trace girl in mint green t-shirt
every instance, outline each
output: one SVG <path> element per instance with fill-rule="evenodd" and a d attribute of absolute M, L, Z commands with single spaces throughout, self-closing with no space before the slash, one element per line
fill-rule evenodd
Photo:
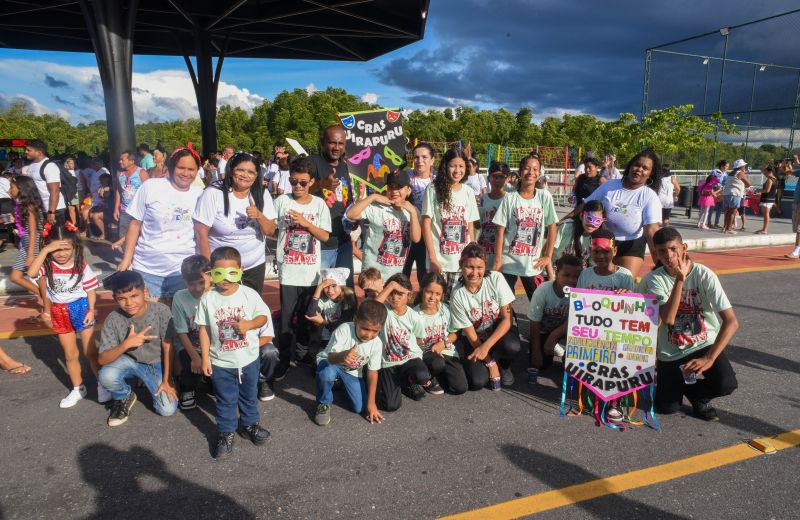
<path fill-rule="evenodd" d="M 317 327 L 318 336 L 311 340 L 313 344 L 311 350 L 314 355 L 321 350 L 331 337 L 332 332 L 342 324 L 352 321 L 356 310 L 356 297 L 352 289 L 346 286 L 346 281 L 349 275 L 349 268 L 339 268 L 323 269 L 320 274 L 322 280 L 316 288 L 305 317 L 309 322 Z"/>

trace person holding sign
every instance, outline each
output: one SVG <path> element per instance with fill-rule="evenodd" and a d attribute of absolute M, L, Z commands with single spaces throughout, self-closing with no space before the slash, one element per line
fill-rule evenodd
<path fill-rule="evenodd" d="M 511 304 L 516 300 L 514 293 L 500 273 L 495 271 L 486 274 L 485 251 L 476 243 L 471 243 L 464 248 L 460 262 L 463 286 L 454 291 L 450 302 L 451 320 L 451 329 L 461 331 L 456 347 L 459 358 L 463 361 L 470 390 L 478 390 L 490 384 L 490 388 L 496 391 L 514 384 L 514 378 L 510 365 L 521 349 L 518 331 L 513 329 Z"/>
<path fill-rule="evenodd" d="M 441 272 L 446 278 L 448 283 L 444 300 L 448 300 L 459 278 L 459 259 L 464 247 L 474 239 L 474 222 L 480 219 L 474 192 L 461 182 L 465 179 L 467 158 L 465 153 L 453 147 L 445 153 L 440 163 L 438 174 L 426 190 L 423 205 L 422 231 L 428 254 L 428 271 L 433 272 Z"/>
<path fill-rule="evenodd" d="M 632 274 L 628 269 L 614 264 L 613 259 L 617 252 L 614 235 L 606 229 L 599 229 L 592 234 L 591 241 L 591 256 L 595 265 L 584 269 L 579 276 L 577 288 L 581 288 L 606 291 L 627 292 L 633 291 L 634 285 Z"/>
<path fill-rule="evenodd" d="M 719 419 L 711 399 L 731 394 L 738 386 L 735 374 L 724 352 L 739 326 L 736 315 L 716 275 L 708 268 L 689 259 L 686 245 L 674 227 L 660 229 L 654 236 L 655 251 L 660 267 L 647 274 L 640 284 L 639 293 L 656 295 L 661 304 L 657 359 L 657 383 L 655 397 L 656 412 L 667 414 L 678 412 L 684 395 L 690 401 L 695 417 L 713 422 Z"/>
<path fill-rule="evenodd" d="M 503 274 L 508 285 L 513 292 L 518 276 L 522 281 L 526 294 L 530 300 L 535 289 L 545 280 L 541 273 L 550 267 L 557 229 L 557 218 L 552 196 L 547 190 L 536 189 L 536 183 L 540 174 L 541 163 L 538 157 L 530 155 L 522 159 L 519 169 L 520 181 L 518 190 L 505 197 L 492 221 L 497 226 L 495 245 L 495 257 L 492 270 Z M 547 237 L 544 247 L 542 247 L 545 230 Z"/>

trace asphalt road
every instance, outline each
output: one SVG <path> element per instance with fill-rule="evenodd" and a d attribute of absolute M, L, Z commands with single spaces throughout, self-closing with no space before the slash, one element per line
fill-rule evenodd
<path fill-rule="evenodd" d="M 264 424 L 273 434 L 267 445 L 259 448 L 237 437 L 233 456 L 219 463 L 209 456 L 214 433 L 213 400 L 203 396 L 198 409 L 166 418 L 155 416 L 143 391 L 128 423 L 115 429 L 105 426 L 106 409 L 89 399 L 66 411 L 57 406 L 68 390 L 56 337 L 33 337 L 2 342 L 16 358 L 35 368 L 25 378 L 0 374 L 0 457 L 4 474 L 0 488 L 0 518 L 379 518 L 433 518 L 655 465 L 800 427 L 800 400 L 795 389 L 800 385 L 797 319 L 798 270 L 784 270 L 722 276 L 722 281 L 742 325 L 728 351 L 739 379 L 739 391 L 715 402 L 721 417 L 720 423 L 705 423 L 681 413 L 661 418 L 662 430 L 634 429 L 623 432 L 597 427 L 589 417 L 563 418 L 557 413 L 561 378 L 555 370 L 540 378 L 540 386 L 531 387 L 525 382 L 523 358 L 517 361 L 515 388 L 496 394 L 485 390 L 461 396 L 431 396 L 419 403 L 408 400 L 381 425 L 372 425 L 345 409 L 345 395 L 337 393 L 331 426 L 323 428 L 314 425 L 314 383 L 309 370 L 295 369 L 276 388 L 277 399 L 260 405 Z M 798 505 L 796 468 L 800 462 L 800 449 L 793 448 L 683 478 L 546 512 L 542 518 L 776 518 L 796 518 Z M 524 316 L 521 297 L 516 304 Z"/>

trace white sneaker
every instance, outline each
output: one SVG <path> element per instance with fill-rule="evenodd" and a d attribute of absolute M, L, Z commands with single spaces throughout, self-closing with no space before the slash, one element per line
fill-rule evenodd
<path fill-rule="evenodd" d="M 97 387 L 98 399 L 98 403 L 103 404 L 108 402 L 112 400 L 113 398 L 110 392 L 104 388 L 101 384 L 98 383 Z"/>
<path fill-rule="evenodd" d="M 72 390 L 65 398 L 60 401 L 60 408 L 70 408 L 74 406 L 81 400 L 86 396 L 87 392 L 85 386 L 81 384 L 81 386 Z"/>

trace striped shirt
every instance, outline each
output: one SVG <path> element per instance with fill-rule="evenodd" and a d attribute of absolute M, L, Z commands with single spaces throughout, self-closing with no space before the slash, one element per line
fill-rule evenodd
<path fill-rule="evenodd" d="M 48 283 L 44 266 L 40 269 L 39 278 L 44 278 L 48 298 L 52 303 L 63 304 L 67 304 L 88 296 L 87 295 L 88 291 L 92 291 L 97 289 L 99 285 L 98 279 L 92 269 L 84 262 L 81 274 L 73 273 L 73 265 L 62 266 L 54 262 L 50 262 L 53 273 L 53 287 Z"/>

